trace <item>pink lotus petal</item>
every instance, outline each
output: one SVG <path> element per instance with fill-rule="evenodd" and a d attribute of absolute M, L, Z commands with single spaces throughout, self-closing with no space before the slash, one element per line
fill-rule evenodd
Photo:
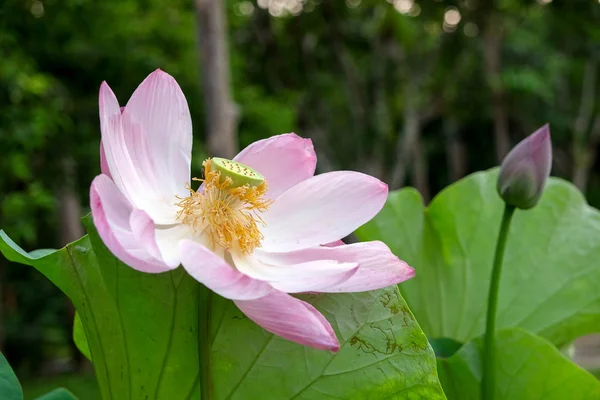
<path fill-rule="evenodd" d="M 386 184 L 373 177 L 357 172 L 338 171 L 315 176 L 301 182 L 282 194 L 263 216 L 266 225 L 263 229 L 264 238 L 262 248 L 268 251 L 288 251 L 317 246 L 343 238 L 374 217 L 382 208 L 387 198 L 388 189 Z"/>
<path fill-rule="evenodd" d="M 323 350 L 329 350 L 335 352 L 339 351 L 339 343 L 331 326 L 321 313 L 311 305 L 282 292 L 275 291 L 267 296 L 256 300 L 234 301 L 240 310 L 253 321 L 268 331 L 289 340 L 308 346 Z"/>
<path fill-rule="evenodd" d="M 150 273 L 159 273 L 172 269 L 160 260 L 154 257 L 148 249 L 157 245 L 146 234 L 134 235 L 130 223 L 131 214 L 134 210 L 132 206 L 119 191 L 113 182 L 105 175 L 99 175 L 93 180 L 90 191 L 90 200 L 93 220 L 99 234 L 104 243 L 115 256 L 126 264 L 137 270 Z M 150 219 L 144 220 L 145 213 L 136 215 L 136 224 L 140 234 L 151 221 Z"/>
<path fill-rule="evenodd" d="M 119 104 L 117 99 L 114 93 L 110 88 L 106 82 L 102 82 L 99 94 L 99 112 L 100 118 L 101 130 L 108 128 L 103 124 L 107 121 L 116 116 L 120 116 L 121 113 Z"/>
<path fill-rule="evenodd" d="M 159 260 L 162 259 L 155 237 L 155 225 L 146 212 L 141 210 L 133 209 L 130 215 L 129 221 L 132 234 L 135 240 L 146 245 L 143 247 L 149 252 L 151 256 Z M 176 268 L 179 263 L 173 265 L 169 267 Z"/>
<path fill-rule="evenodd" d="M 133 191 L 139 187 L 137 175 L 133 174 L 130 168 L 131 164 L 127 162 L 129 158 L 123 143 L 123 133 L 121 123 L 121 115 L 116 97 L 106 82 L 103 82 L 100 88 L 99 97 L 100 122 L 102 135 L 100 152 L 101 160 L 101 167 L 102 171 L 108 170 L 111 177 L 119 189 L 129 201 L 133 201 L 127 190 L 130 185 Z"/>
<path fill-rule="evenodd" d="M 151 158 L 147 151 L 144 135 L 139 126 L 133 126 L 125 124 L 118 106 L 114 106 L 116 99 L 107 84 L 103 83 L 100 90 L 102 142 L 106 163 L 112 178 L 119 190 L 135 208 L 145 211 L 158 224 L 172 224 L 176 222 L 176 210 L 173 204 L 176 200 L 175 193 L 164 192 L 163 187 L 156 179 L 150 166 Z M 105 114 L 102 109 L 114 109 L 112 114 Z M 102 106 L 103 102 L 109 106 Z"/>
<path fill-rule="evenodd" d="M 144 138 L 148 159 L 147 166 L 156 182 L 159 182 L 165 194 L 172 196 L 178 195 L 183 196 L 187 195 L 186 185 L 190 180 L 190 172 L 192 141 L 192 125 L 188 105 L 184 95 L 174 78 L 161 70 L 156 70 L 143 81 L 132 95 L 123 112 L 123 119 L 131 126 L 139 126 Z"/>
<path fill-rule="evenodd" d="M 323 244 L 322 245 L 322 246 L 329 247 L 336 247 L 345 245 L 345 243 L 341 240 L 337 240 L 329 243 Z"/>
<path fill-rule="evenodd" d="M 101 173 L 108 176 L 108 177 L 112 179 L 108 165 L 105 152 L 102 143 L 102 141 L 100 141 L 100 161 Z"/>
<path fill-rule="evenodd" d="M 320 291 L 325 288 L 341 284 L 353 276 L 357 270 L 357 264 L 352 262 L 348 263 L 340 262 L 332 260 L 320 260 L 309 262 L 301 261 L 292 265 L 289 262 L 288 265 L 274 264 L 269 264 L 254 255 L 242 255 L 233 253 L 232 256 L 236 268 L 241 272 L 255 279 L 268 282 L 274 288 L 287 293 L 298 293 L 312 291 Z"/>
<path fill-rule="evenodd" d="M 266 196 L 272 199 L 276 198 L 282 193 L 296 184 L 314 175 L 316 164 L 316 155 L 311 140 L 302 138 L 292 133 L 275 136 L 252 143 L 237 155 L 234 160 L 249 166 L 261 173 L 267 181 L 269 190 Z"/>
<path fill-rule="evenodd" d="M 190 275 L 216 293 L 227 298 L 237 300 L 250 300 L 263 297 L 274 290 L 268 283 L 254 279 L 243 274 L 232 267 L 222 258 L 201 244 L 191 240 L 183 240 L 179 245 L 179 249 L 182 265 Z"/>
<path fill-rule="evenodd" d="M 269 253 L 259 250 L 255 252 L 265 262 L 282 265 L 323 260 L 335 260 L 342 263 L 356 263 L 359 267 L 357 272 L 345 281 L 322 288 L 318 292 L 359 292 L 379 289 L 399 283 L 414 277 L 414 269 L 394 255 L 384 243 L 376 241 L 331 247 L 322 246 L 285 253 Z"/>
<path fill-rule="evenodd" d="M 148 213 L 156 223 L 167 225 L 176 223 L 176 196 L 187 196 L 186 184 L 190 181 L 190 165 L 192 141 L 190 116 L 185 98 L 174 79 L 162 71 L 156 71 L 142 82 L 122 112 L 114 95 L 106 83 L 102 84 L 100 91 L 100 113 L 102 136 L 102 151 L 106 164 L 117 187 L 135 207 Z"/>

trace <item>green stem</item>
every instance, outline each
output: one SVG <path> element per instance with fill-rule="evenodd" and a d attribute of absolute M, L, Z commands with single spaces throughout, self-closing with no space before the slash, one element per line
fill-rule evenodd
<path fill-rule="evenodd" d="M 495 365 L 495 331 L 498 294 L 501 278 L 502 267 L 506 242 L 511 220 L 516 207 L 505 204 L 505 207 L 496 246 L 489 292 L 487 312 L 486 330 L 484 340 L 484 347 L 483 368 L 481 394 L 482 400 L 494 400 L 495 378 L 495 373 L 494 369 Z"/>
<path fill-rule="evenodd" d="M 211 367 L 211 326 L 210 328 L 212 299 L 213 294 L 211 290 L 200 284 L 199 286 L 198 305 L 198 328 L 199 344 L 198 353 L 199 359 L 201 400 L 213 400 L 213 385 Z"/>

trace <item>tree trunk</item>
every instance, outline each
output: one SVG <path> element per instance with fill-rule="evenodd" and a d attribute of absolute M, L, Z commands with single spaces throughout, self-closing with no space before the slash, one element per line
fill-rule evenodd
<path fill-rule="evenodd" d="M 78 197 L 75 190 L 76 186 L 75 181 L 76 170 L 74 160 L 68 156 L 60 160 L 62 173 L 62 184 L 58 192 L 58 197 L 60 220 L 60 244 L 63 246 L 80 238 L 84 235 L 84 231 L 80 221 L 81 217 L 81 209 Z M 81 370 L 85 363 L 85 359 L 72 341 L 70 341 L 71 347 L 71 352 L 74 364 L 76 370 Z M 72 336 L 75 312 L 75 308 L 69 299 L 66 299 L 68 309 L 67 326 L 69 336 Z"/>
<path fill-rule="evenodd" d="M 425 204 L 429 203 L 430 197 L 430 192 L 428 176 L 428 161 L 425 149 L 423 148 L 421 136 L 416 134 L 414 146 L 413 169 L 413 182 L 416 189 L 420 192 Z"/>
<path fill-rule="evenodd" d="M 589 176 L 589 171 L 593 164 L 593 159 L 595 158 L 596 136 L 596 126 L 593 127 L 589 140 L 587 133 L 590 127 L 592 121 L 595 101 L 598 64 L 594 59 L 590 58 L 587 62 L 585 68 L 582 85 L 582 91 L 578 114 L 573 126 L 573 140 L 572 144 L 573 172 L 572 179 L 575 186 L 585 193 Z"/>
<path fill-rule="evenodd" d="M 498 163 L 502 163 L 501 162 L 510 149 L 510 145 L 509 130 L 505 91 L 501 79 L 501 56 L 503 35 L 499 17 L 493 9 L 488 12 L 483 38 L 486 79 L 491 90 L 491 94 L 494 128 L 494 135 L 496 155 Z"/>
<path fill-rule="evenodd" d="M 386 170 L 384 162 L 388 137 L 393 136 L 394 131 L 391 113 L 389 107 L 388 90 L 389 83 L 386 76 L 386 62 L 390 57 L 389 55 L 396 43 L 390 43 L 382 38 L 378 35 L 373 41 L 373 52 L 372 56 L 373 62 L 371 68 L 372 72 L 373 88 L 374 96 L 371 125 L 375 135 L 371 135 L 373 141 L 371 154 L 364 155 L 359 158 L 364 161 L 364 172 L 382 180 L 386 180 Z M 366 142 L 361 147 L 367 149 Z"/>
<path fill-rule="evenodd" d="M 418 90 L 417 86 L 413 81 L 409 81 L 405 90 L 405 96 L 406 100 L 403 115 L 404 122 L 402 134 L 397 143 L 396 150 L 396 162 L 391 174 L 389 183 L 391 189 L 396 189 L 404 185 L 407 173 L 408 166 L 411 165 L 412 156 L 414 156 L 417 143 L 420 134 L 421 126 L 421 122 L 416 102 Z"/>
<path fill-rule="evenodd" d="M 203 77 L 203 89 L 204 93 L 207 142 L 209 153 L 213 156 L 232 158 L 236 155 L 238 148 L 236 131 L 237 119 L 237 113 L 231 97 L 229 60 L 228 53 L 226 19 L 224 7 L 225 2 L 221 0 L 196 0 L 201 66 Z"/>
<path fill-rule="evenodd" d="M 448 171 L 448 177 L 450 183 L 460 179 L 466 174 L 466 155 L 465 146 L 460 137 L 458 123 L 453 117 L 447 117 L 443 123 L 443 129 L 446 141 L 446 151 Z"/>
<path fill-rule="evenodd" d="M 367 98 L 364 83 L 361 78 L 360 69 L 357 65 L 344 40 L 344 36 L 340 24 L 340 20 L 338 15 L 332 2 L 324 2 L 322 8 L 322 15 L 328 29 L 330 46 L 335 58 L 339 63 L 341 73 L 345 78 L 343 87 L 345 89 L 350 115 L 352 119 L 352 137 L 348 138 L 354 145 L 353 153 L 355 154 L 355 169 L 362 169 L 365 164 L 369 162 L 368 155 L 365 151 L 365 139 L 367 131 L 367 108 L 363 100 Z"/>

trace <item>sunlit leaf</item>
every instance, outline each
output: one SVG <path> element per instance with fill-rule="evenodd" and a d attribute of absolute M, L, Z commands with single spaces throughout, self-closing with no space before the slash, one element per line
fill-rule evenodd
<path fill-rule="evenodd" d="M 404 189 L 391 194 L 382 212 L 372 221 L 357 231 L 362 240 L 380 239 L 388 243 L 393 251 L 416 269 L 416 277 L 400 286 L 401 291 L 427 335 L 432 338 L 447 337 L 464 343 L 482 334 L 484 329 L 485 309 L 493 256 L 503 205 L 495 190 L 497 170 L 474 174 L 445 189 L 425 208 L 419 195 L 414 189 Z M 573 185 L 552 177 L 538 206 L 528 211 L 517 210 L 509 234 L 504 263 L 498 310 L 498 328 L 520 326 L 557 344 L 562 345 L 584 334 L 600 331 L 600 213 L 587 205 L 584 198 Z"/>

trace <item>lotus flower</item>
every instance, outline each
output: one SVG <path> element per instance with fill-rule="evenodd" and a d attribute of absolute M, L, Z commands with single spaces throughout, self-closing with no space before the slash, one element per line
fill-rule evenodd
<path fill-rule="evenodd" d="M 549 124 L 546 124 L 520 142 L 507 154 L 502 163 L 497 183 L 497 190 L 504 201 L 508 204 L 521 209 L 528 209 L 534 207 L 538 202 L 541 196 L 546 182 L 550 174 L 552 163 L 552 149 Z"/>
<path fill-rule="evenodd" d="M 243 150 L 232 160 L 214 158 L 204 161 L 204 175 L 198 190 L 191 189 L 190 166 L 192 143 L 192 125 L 186 100 L 176 80 L 158 69 L 144 80 L 122 110 L 107 83 L 101 85 L 99 99 L 101 130 L 101 174 L 93 180 L 90 192 L 93 221 L 102 240 L 115 256 L 134 269 L 148 273 L 162 273 L 182 266 L 194 278 L 219 295 L 233 300 L 242 312 L 265 329 L 286 339 L 316 348 L 337 351 L 339 344 L 331 325 L 313 306 L 290 295 L 303 292 L 356 292 L 372 290 L 396 284 L 412 277 L 415 271 L 390 252 L 389 248 L 379 241 L 345 245 L 340 240 L 374 217 L 386 202 L 388 187 L 380 181 L 362 173 L 341 171 L 315 175 L 316 157 L 311 141 L 292 134 L 284 134 L 255 142 Z"/>

